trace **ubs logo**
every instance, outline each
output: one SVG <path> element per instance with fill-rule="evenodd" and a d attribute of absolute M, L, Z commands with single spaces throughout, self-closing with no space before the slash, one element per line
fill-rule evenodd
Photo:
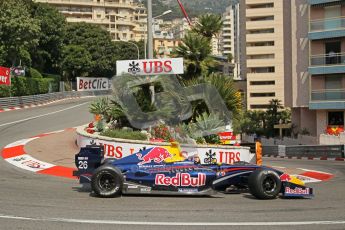
<path fill-rule="evenodd" d="M 139 63 L 137 63 L 134 61 L 133 61 L 130 63 L 129 64 L 128 72 L 135 75 L 136 74 L 140 72 L 141 70 L 139 66 Z"/>

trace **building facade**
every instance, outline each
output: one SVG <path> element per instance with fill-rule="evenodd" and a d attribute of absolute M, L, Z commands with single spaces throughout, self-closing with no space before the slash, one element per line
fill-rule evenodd
<path fill-rule="evenodd" d="M 246 68 L 247 82 L 247 109 L 267 109 L 271 99 L 280 99 L 284 107 L 286 104 L 284 92 L 290 86 L 286 84 L 285 79 L 291 77 L 291 29 L 290 25 L 291 17 L 291 1 L 260 0 L 246 0 L 246 52 L 247 64 Z"/>
<path fill-rule="evenodd" d="M 177 45 L 182 41 L 179 39 L 167 38 L 161 37 L 163 38 L 154 38 L 153 41 L 153 46 L 156 53 L 156 58 L 165 58 L 170 57 L 171 54 L 175 47 L 179 46 Z"/>
<path fill-rule="evenodd" d="M 293 123 L 297 125 L 300 129 L 304 129 L 314 136 L 318 136 L 325 133 L 332 134 L 336 134 L 344 129 L 345 93 L 345 8 L 344 1 L 329 0 L 300 0 L 293 6 L 303 11 L 296 11 L 296 15 L 299 22 L 294 22 L 293 24 L 299 33 L 293 41 L 297 48 L 297 53 L 293 53 L 293 57 L 298 57 L 293 66 L 292 83 L 292 115 Z"/>
<path fill-rule="evenodd" d="M 67 22 L 85 22 L 99 25 L 105 29 L 108 30 L 113 40 L 122 40 L 126 41 L 131 40 L 141 40 L 146 38 L 146 20 L 147 16 L 145 7 L 136 3 L 132 0 L 71 0 L 67 1 L 61 0 L 33 0 L 36 2 L 46 3 L 55 6 L 66 18 Z"/>

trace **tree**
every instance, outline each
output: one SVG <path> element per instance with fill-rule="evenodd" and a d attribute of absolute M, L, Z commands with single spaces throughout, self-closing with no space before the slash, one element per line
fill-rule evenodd
<path fill-rule="evenodd" d="M 30 9 L 32 2 L 24 0 L 14 0 L 10 1 L 0 1 L 0 55 L 1 63 L 8 66 L 12 66 L 20 64 L 30 66 L 32 61 L 30 53 L 30 50 L 33 50 L 39 44 L 40 24 L 39 26 L 40 21 L 30 15 Z"/>
<path fill-rule="evenodd" d="M 114 45 L 111 41 L 110 34 L 104 29 L 96 25 L 89 24 L 85 23 L 72 23 L 67 25 L 66 30 L 66 34 L 64 43 L 66 46 L 70 45 L 77 46 L 81 47 L 89 53 L 91 60 L 91 64 L 89 69 L 87 73 L 89 76 L 100 77 L 111 77 L 115 74 L 116 60 L 117 60 L 113 53 L 114 53 Z M 65 70 L 63 65 L 61 70 Z"/>
<path fill-rule="evenodd" d="M 39 42 L 37 47 L 31 51 L 32 55 L 33 62 L 33 66 L 42 72 L 53 72 L 58 73 L 59 63 L 61 56 L 66 23 L 65 18 L 57 9 L 47 4 L 35 3 L 37 4 L 33 4 L 31 11 L 32 16 L 36 19 L 40 21 L 40 31 Z"/>
<path fill-rule="evenodd" d="M 274 125 L 279 124 L 280 115 L 281 111 L 284 107 L 282 105 L 280 100 L 276 99 L 272 99 L 269 103 L 269 106 L 266 112 L 268 122 L 267 133 L 268 135 L 266 136 L 274 136 L 275 134 Z"/>
<path fill-rule="evenodd" d="M 209 68 L 215 65 L 216 61 L 211 57 L 211 48 L 210 41 L 206 38 L 201 35 L 193 33 L 188 33 L 182 40 L 182 41 L 175 49 L 172 54 L 172 56 L 177 57 L 183 57 L 185 64 L 186 72 L 184 76 L 185 79 L 189 79 L 201 76 L 201 74 L 207 72 Z"/>
<path fill-rule="evenodd" d="M 213 36 L 217 36 L 221 30 L 223 25 L 223 23 L 222 19 L 220 15 L 212 14 L 205 14 L 198 17 L 198 21 L 195 25 L 192 30 L 197 33 L 209 39 L 210 40 Z"/>
<path fill-rule="evenodd" d="M 80 46 L 73 45 L 69 45 L 63 48 L 62 59 L 61 65 L 63 70 L 64 70 L 64 74 L 63 74 L 66 78 L 66 80 L 74 80 L 76 76 L 77 77 L 83 76 L 87 76 L 90 71 L 92 67 L 92 58 L 89 52 L 84 48 Z"/>
<path fill-rule="evenodd" d="M 115 56 L 117 60 L 130 60 L 137 59 L 138 57 L 138 51 L 135 45 L 133 44 L 135 44 L 138 46 L 139 50 L 139 55 L 141 59 L 142 59 L 146 58 L 144 56 L 145 53 L 144 48 L 145 45 L 143 40 L 139 41 L 140 42 L 131 41 L 131 43 L 123 41 L 113 41 L 114 49 L 113 55 Z"/>

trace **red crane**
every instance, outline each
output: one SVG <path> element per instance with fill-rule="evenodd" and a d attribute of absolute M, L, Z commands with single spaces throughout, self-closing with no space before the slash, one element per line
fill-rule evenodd
<path fill-rule="evenodd" d="M 177 0 L 178 3 L 181 9 L 182 13 L 183 13 L 185 18 L 187 21 L 190 27 L 191 26 L 192 26 L 191 20 L 190 19 L 181 1 L 179 0 Z"/>

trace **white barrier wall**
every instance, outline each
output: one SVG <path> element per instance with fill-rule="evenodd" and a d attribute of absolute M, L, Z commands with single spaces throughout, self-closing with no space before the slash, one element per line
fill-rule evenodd
<path fill-rule="evenodd" d="M 104 146 L 105 158 L 117 158 L 119 159 L 129 155 L 137 152 L 141 149 L 153 147 L 158 146 L 168 146 L 171 144 L 165 142 L 161 143 L 153 142 L 118 139 L 100 136 L 88 133 L 84 131 L 84 127 L 78 127 L 77 130 L 77 145 L 80 147 L 84 147 L 87 145 L 95 144 Z M 216 145 L 183 145 L 182 143 L 181 148 L 182 152 L 189 156 L 193 156 L 194 154 L 198 154 L 200 158 L 202 163 L 209 163 L 210 156 L 219 163 L 223 163 L 232 164 L 237 161 L 244 161 L 252 163 L 255 163 L 255 155 L 250 153 L 249 147 L 234 146 Z"/>

